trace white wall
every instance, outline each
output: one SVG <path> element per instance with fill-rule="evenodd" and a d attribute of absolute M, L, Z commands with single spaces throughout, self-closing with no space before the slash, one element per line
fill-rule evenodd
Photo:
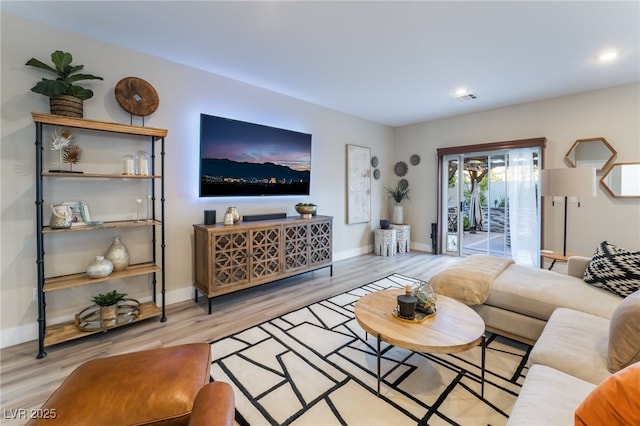
<path fill-rule="evenodd" d="M 406 204 L 405 214 L 412 225 L 412 240 L 415 246 L 430 246 L 430 223 L 436 222 L 437 148 L 541 137 L 547 137 L 546 168 L 560 168 L 567 167 L 563 158 L 577 139 L 604 137 L 617 152 L 616 162 L 640 162 L 640 84 L 631 84 L 609 89 L 590 92 L 527 104 L 416 124 L 395 129 L 395 145 L 396 159 L 407 161 L 412 154 L 420 155 L 424 164 L 410 169 L 407 178 L 413 188 L 411 202 Z M 598 185 L 596 198 L 582 198 L 580 208 L 570 204 L 568 212 L 567 251 L 574 254 L 591 255 L 599 243 L 605 240 L 630 250 L 640 250 L 640 199 L 613 199 L 599 182 L 604 173 L 597 173 Z M 560 251 L 562 247 L 563 206 L 552 207 L 548 199 L 545 205 L 545 248 Z"/>
<path fill-rule="evenodd" d="M 36 305 L 31 296 L 36 285 L 35 244 L 35 170 L 34 129 L 30 111 L 48 112 L 48 99 L 28 91 L 44 74 L 23 64 L 32 56 L 45 61 L 56 48 L 71 52 L 77 64 L 84 64 L 87 72 L 102 76 L 106 80 L 90 84 L 97 95 L 85 103 L 85 118 L 128 123 L 130 118 L 116 103 L 112 88 L 122 77 L 134 76 L 142 78 L 154 85 L 160 96 L 160 109 L 146 119 L 146 126 L 170 129 L 167 141 L 167 286 L 169 303 L 192 298 L 192 223 L 202 223 L 204 209 L 216 209 L 220 218 L 227 206 L 236 205 L 242 214 L 286 211 L 293 216 L 296 201 L 313 201 L 319 205 L 319 214 L 334 216 L 334 261 L 371 251 L 371 232 L 381 216 L 388 216 L 384 186 L 394 186 L 397 180 L 392 171 L 396 161 L 409 162 L 410 155 L 419 154 L 421 163 L 410 167 L 406 177 L 412 185 L 411 201 L 405 204 L 405 221 L 412 225 L 412 247 L 430 252 L 430 224 L 436 220 L 436 148 L 544 136 L 548 141 L 546 153 L 547 168 L 564 167 L 563 158 L 575 139 L 604 136 L 618 152 L 617 161 L 640 161 L 640 88 L 638 84 L 401 127 L 395 130 L 252 86 L 14 17 L 1 16 L 1 101 L 0 186 L 0 347 L 36 339 Z M 197 195 L 198 119 L 201 112 L 313 133 L 311 196 L 270 199 L 199 199 Z M 634 251 L 640 249 L 640 201 L 613 199 L 599 187 L 596 199 L 585 199 L 580 209 L 570 206 L 568 251 L 589 255 L 598 243 L 605 239 Z M 345 144 L 367 145 L 380 160 L 381 180 L 372 180 L 372 223 L 345 225 Z M 113 233 L 104 230 L 88 236 L 56 239 L 64 248 L 63 254 L 49 256 L 48 270 L 71 268 L 80 271 L 98 251 L 105 250 Z M 134 215 L 136 193 L 124 193 L 123 200 L 109 191 L 85 195 L 83 183 L 55 193 L 56 201 L 81 197 L 88 201 L 95 219 L 123 211 Z M 49 321 L 67 319 L 89 304 L 90 297 L 109 288 L 106 283 L 57 292 L 49 297 Z M 120 167 L 121 155 L 132 151 L 124 142 L 104 137 L 105 148 L 87 142 L 85 156 L 79 167 L 103 167 L 107 157 Z M 561 249 L 562 209 L 546 206 L 546 248 Z M 142 286 L 134 283 L 114 283 L 142 298 Z M 125 151 L 114 156 L 111 144 Z"/>
<path fill-rule="evenodd" d="M 391 170 L 393 129 L 249 85 L 128 50 L 3 14 L 1 30 L 1 172 L 0 275 L 1 347 L 37 338 L 37 308 L 32 295 L 36 286 L 35 207 L 35 161 L 33 111 L 48 112 L 48 99 L 29 90 L 45 74 L 24 64 L 31 56 L 48 62 L 51 52 L 59 49 L 73 53 L 75 64 L 84 64 L 86 72 L 102 76 L 105 81 L 89 82 L 95 93 L 95 97 L 85 102 L 85 118 L 126 123 L 131 119 L 117 104 L 113 91 L 116 83 L 124 77 L 133 76 L 144 79 L 153 85 L 159 94 L 160 105 L 157 111 L 145 119 L 145 126 L 169 129 L 166 150 L 166 280 L 168 304 L 192 298 L 192 223 L 203 223 L 203 209 L 217 209 L 219 222 L 228 206 L 237 206 L 241 214 L 280 212 L 295 216 L 294 203 L 313 202 L 319 205 L 318 214 L 334 216 L 334 261 L 371 251 L 372 229 L 377 226 L 383 206 L 385 180 L 372 181 L 372 223 L 345 225 L 345 144 L 368 146 L 381 160 L 381 170 Z M 198 198 L 199 113 L 218 115 L 311 133 L 313 137 L 311 197 L 203 199 Z M 72 269 L 69 273 L 82 271 L 94 256 L 106 250 L 114 233 L 105 230 L 51 239 L 50 254 L 46 259 L 47 272 Z M 92 184 L 95 192 L 87 195 L 86 181 L 61 189 L 52 189 L 56 202 L 81 198 L 88 202 L 94 221 L 120 213 L 135 215 L 136 191 L 113 195 L 118 183 Z M 48 319 L 50 323 L 70 318 L 88 304 L 91 296 L 104 291 L 112 284 L 133 295 L 143 298 L 145 286 L 133 282 L 99 284 L 51 293 L 48 298 Z M 98 142 L 82 142 L 88 135 L 77 135 L 76 142 L 85 148 L 85 157 L 78 166 L 79 170 L 103 167 L 121 167 L 122 155 L 136 150 L 118 137 L 102 135 Z M 145 247 L 138 247 L 136 234 L 126 232 L 122 237 L 138 257 L 144 255 Z M 50 216 L 45 210 L 44 220 L 47 224 Z"/>

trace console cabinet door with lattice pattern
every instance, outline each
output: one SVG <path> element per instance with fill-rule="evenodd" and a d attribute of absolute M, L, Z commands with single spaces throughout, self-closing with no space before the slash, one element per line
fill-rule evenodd
<path fill-rule="evenodd" d="M 212 241 L 213 279 L 212 286 L 217 287 L 233 286 L 248 282 L 250 278 L 249 271 L 249 231 L 240 231 L 213 235 Z"/>
<path fill-rule="evenodd" d="M 281 263 L 280 259 L 281 247 L 281 225 L 271 227 L 251 230 L 251 249 L 250 266 L 251 274 L 250 279 L 253 281 L 268 279 L 281 274 Z"/>
<path fill-rule="evenodd" d="M 309 264 L 308 248 L 309 244 L 309 226 L 306 224 L 300 224 L 284 225 L 284 236 L 285 240 L 284 245 L 284 268 L 288 273 L 307 268 Z"/>
<path fill-rule="evenodd" d="M 309 224 L 310 231 L 309 234 L 310 241 L 309 246 L 309 267 L 316 267 L 317 265 L 329 263 L 332 261 L 332 221 L 330 219 L 325 221 Z"/>
<path fill-rule="evenodd" d="M 198 292 L 209 298 L 209 309 L 211 313 L 211 298 L 220 295 L 294 275 L 329 266 L 332 276 L 332 217 L 316 216 L 309 219 L 294 217 L 278 220 L 243 222 L 228 226 L 220 224 L 212 225 L 194 225 L 194 252 L 196 300 Z"/>

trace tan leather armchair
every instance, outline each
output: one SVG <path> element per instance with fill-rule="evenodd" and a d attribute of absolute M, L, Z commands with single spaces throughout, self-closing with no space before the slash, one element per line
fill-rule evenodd
<path fill-rule="evenodd" d="M 235 402 L 233 390 L 229 384 L 224 382 L 212 382 L 202 388 L 197 394 L 189 420 L 189 426 L 232 426 L 235 412 Z"/>
<path fill-rule="evenodd" d="M 90 360 L 76 368 L 49 398 L 38 412 L 47 418 L 32 419 L 27 425 L 120 425 L 232 425 L 235 413 L 233 392 L 229 384 L 221 382 L 209 383 L 211 360 L 210 344 L 196 343 L 148 350 Z"/>

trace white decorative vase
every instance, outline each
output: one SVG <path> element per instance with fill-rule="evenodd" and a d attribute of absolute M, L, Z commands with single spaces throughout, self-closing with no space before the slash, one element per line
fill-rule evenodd
<path fill-rule="evenodd" d="M 111 274 L 113 270 L 113 263 L 109 259 L 105 259 L 104 256 L 96 256 L 94 260 L 87 266 L 86 273 L 90 278 L 100 278 L 105 277 Z"/>
<path fill-rule="evenodd" d="M 126 248 L 122 243 L 119 236 L 115 236 L 111 245 L 107 251 L 104 257 L 109 260 L 113 263 L 113 271 L 120 271 L 126 269 L 129 265 L 130 259 L 129 254 Z"/>
<path fill-rule="evenodd" d="M 403 218 L 403 207 L 401 204 L 397 203 L 393 206 L 392 214 L 392 218 L 391 220 L 393 224 L 402 224 L 404 223 Z"/>

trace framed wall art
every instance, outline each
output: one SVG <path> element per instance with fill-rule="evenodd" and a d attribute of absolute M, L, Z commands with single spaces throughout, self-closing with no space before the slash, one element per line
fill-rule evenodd
<path fill-rule="evenodd" d="M 88 204 L 84 201 L 67 201 L 62 203 L 64 205 L 69 207 L 72 217 L 71 223 L 72 222 L 71 226 L 80 226 L 87 225 L 91 220 Z"/>
<path fill-rule="evenodd" d="M 370 148 L 353 145 L 346 145 L 347 153 L 347 224 L 365 223 L 370 222 L 371 218 L 371 152 Z"/>

